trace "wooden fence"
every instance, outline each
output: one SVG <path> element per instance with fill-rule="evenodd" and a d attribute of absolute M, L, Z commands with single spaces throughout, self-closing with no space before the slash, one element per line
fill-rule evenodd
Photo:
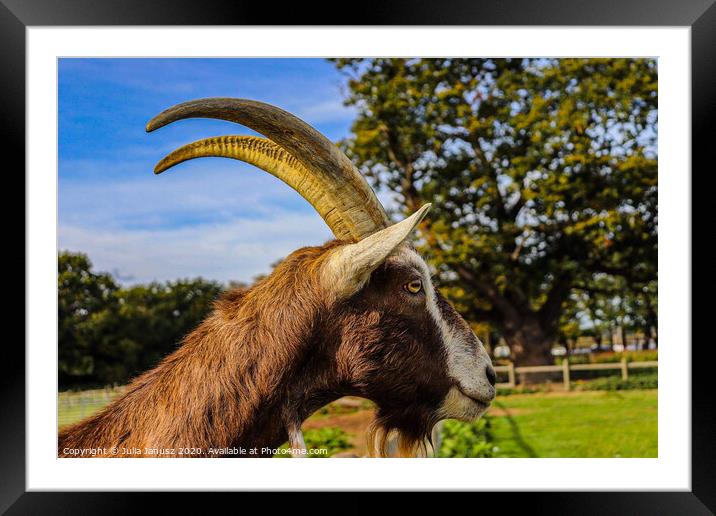
<path fill-rule="evenodd" d="M 507 373 L 508 379 L 507 383 L 498 383 L 496 387 L 509 388 L 514 388 L 516 385 L 516 374 L 545 373 L 561 372 L 563 383 L 565 390 L 570 390 L 571 386 L 570 379 L 570 371 L 621 370 L 621 376 L 623 380 L 628 380 L 629 369 L 654 368 L 658 367 L 658 361 L 629 362 L 624 358 L 619 362 L 606 363 L 572 364 L 570 365 L 568 360 L 564 359 L 560 365 L 529 366 L 515 367 L 511 361 L 508 365 L 498 366 L 493 367 L 497 373 Z"/>
<path fill-rule="evenodd" d="M 496 373 L 506 373 L 508 378 L 507 383 L 498 383 L 496 387 L 513 388 L 517 385 L 516 376 L 533 373 L 562 373 L 562 378 L 565 389 L 570 390 L 570 372 L 575 371 L 621 370 L 621 376 L 624 380 L 628 379 L 629 369 L 654 368 L 658 367 L 658 361 L 628 362 L 623 358 L 621 362 L 611 363 L 577 364 L 570 365 L 566 359 L 559 365 L 529 366 L 515 367 L 513 363 L 495 367 Z M 61 427 L 78 421 L 96 412 L 120 395 L 125 391 L 126 386 L 78 392 L 67 392 L 59 393 L 58 400 L 58 426 Z"/>

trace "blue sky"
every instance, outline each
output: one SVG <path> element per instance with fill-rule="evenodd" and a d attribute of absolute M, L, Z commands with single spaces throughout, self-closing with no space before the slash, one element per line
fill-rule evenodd
<path fill-rule="evenodd" d="M 197 98 L 223 96 L 252 98 L 274 104 L 298 115 L 334 141 L 347 136 L 354 113 L 342 105 L 344 80 L 331 63 L 318 59 L 63 59 L 59 60 L 59 249 L 87 253 L 97 270 L 112 272 L 124 284 L 202 276 L 224 282 L 231 280 L 247 281 L 270 270 L 270 264 L 301 246 L 319 244 L 331 238 L 330 231 L 308 203 L 286 185 L 262 171 L 235 160 L 208 158 L 187 162 L 157 177 L 151 173 L 156 162 L 173 149 L 197 139 L 224 134 L 252 134 L 246 127 L 217 120 L 189 120 L 177 122 L 148 135 L 143 128 L 152 116 L 176 103 Z"/>

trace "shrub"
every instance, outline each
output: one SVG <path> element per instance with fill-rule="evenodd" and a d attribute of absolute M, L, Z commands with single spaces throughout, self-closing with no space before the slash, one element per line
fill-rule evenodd
<path fill-rule="evenodd" d="M 628 351 L 620 353 L 616 353 L 612 352 L 599 354 L 590 355 L 592 363 L 609 363 L 620 362 L 625 356 L 628 362 L 658 361 L 658 350 L 644 350 L 642 351 Z"/>
<path fill-rule="evenodd" d="M 594 353 L 574 355 L 568 356 L 569 364 L 605 363 L 619 363 L 625 356 L 628 362 L 658 361 L 658 350 L 643 350 L 641 351 L 628 351 L 620 353 L 612 352 Z M 561 365 L 563 357 L 556 357 L 553 362 L 557 365 Z"/>
<path fill-rule="evenodd" d="M 446 421 L 443 427 L 442 436 L 442 440 L 438 456 L 445 458 L 461 457 L 476 458 L 495 457 L 499 449 L 491 443 L 490 426 L 490 420 L 484 417 L 476 422 L 466 423 L 450 420 Z"/>
<path fill-rule="evenodd" d="M 324 448 L 328 449 L 328 455 L 309 455 L 309 457 L 326 457 L 350 448 L 351 446 L 347 433 L 342 429 L 335 427 L 322 427 L 322 428 L 307 430 L 304 434 L 307 449 L 319 449 Z"/>
<path fill-rule="evenodd" d="M 591 354 L 581 354 L 579 355 L 572 355 L 568 357 L 569 363 L 572 364 L 583 364 L 590 363 L 591 359 Z M 555 357 L 554 362 L 555 365 L 561 365 L 564 357 Z"/>
<path fill-rule="evenodd" d="M 514 394 L 531 394 L 543 392 L 549 392 L 550 388 L 549 384 L 544 383 L 540 384 L 535 384 L 523 385 L 517 386 L 513 388 L 507 387 L 497 387 L 497 396 L 506 396 Z"/>
<path fill-rule="evenodd" d="M 656 372 L 650 371 L 641 371 L 637 374 L 630 373 L 628 380 L 623 380 L 618 376 L 611 376 L 585 382 L 574 382 L 574 385 L 577 390 L 604 390 L 608 391 L 625 390 L 650 389 L 654 389 L 658 388 L 658 376 Z"/>

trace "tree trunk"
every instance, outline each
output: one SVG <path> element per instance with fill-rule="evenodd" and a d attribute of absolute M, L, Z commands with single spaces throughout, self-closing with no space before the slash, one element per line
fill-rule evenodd
<path fill-rule="evenodd" d="M 553 358 L 551 354 L 551 349 L 554 342 L 554 334 L 546 331 L 536 317 L 523 318 L 519 321 L 510 321 L 504 329 L 504 336 L 506 341 L 511 349 L 514 360 L 517 365 L 543 365 L 553 363 Z"/>
<path fill-rule="evenodd" d="M 658 316 L 653 308 L 653 307 L 650 303 L 648 306 L 647 319 L 648 339 L 654 341 L 656 347 L 658 348 L 658 336 L 657 332 L 658 324 Z"/>

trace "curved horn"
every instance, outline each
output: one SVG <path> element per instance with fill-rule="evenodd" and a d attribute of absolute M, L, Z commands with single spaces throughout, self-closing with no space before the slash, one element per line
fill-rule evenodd
<path fill-rule="evenodd" d="M 369 236 L 359 242 L 339 247 L 331 256 L 326 264 L 326 274 L 327 284 L 331 286 L 331 290 L 341 299 L 352 295 L 360 289 L 369 278 L 371 273 L 399 246 L 408 238 L 430 209 L 431 204 L 426 204 L 409 217 Z"/>
<path fill-rule="evenodd" d="M 240 160 L 260 168 L 281 180 L 295 190 L 313 206 L 338 239 L 357 240 L 361 237 L 355 233 L 341 214 L 351 211 L 351 206 L 346 204 L 346 200 L 336 196 L 335 192 L 309 171 L 295 158 L 280 146 L 264 138 L 248 136 L 236 136 L 232 135 L 203 139 L 181 147 L 165 157 L 155 166 L 154 173 L 159 174 L 176 165 L 188 160 L 204 157 L 222 157 Z"/>
<path fill-rule="evenodd" d="M 207 148 L 199 152 L 202 156 L 223 156 L 228 153 L 239 159 L 256 165 L 280 178 L 295 189 L 315 207 L 338 238 L 359 240 L 389 225 L 389 219 L 372 189 L 347 157 L 328 139 L 302 120 L 275 106 L 252 100 L 228 98 L 213 98 L 192 101 L 176 105 L 153 118 L 147 125 L 146 130 L 150 132 L 177 120 L 188 118 L 215 118 L 242 124 L 266 136 L 275 144 L 275 148 L 266 147 L 258 151 L 258 145 L 251 151 L 244 141 L 237 145 L 233 142 L 222 152 L 220 144 L 213 147 L 218 153 L 212 154 Z M 307 188 L 300 187 L 302 177 L 308 183 Z M 194 152 L 204 146 L 197 142 Z"/>

